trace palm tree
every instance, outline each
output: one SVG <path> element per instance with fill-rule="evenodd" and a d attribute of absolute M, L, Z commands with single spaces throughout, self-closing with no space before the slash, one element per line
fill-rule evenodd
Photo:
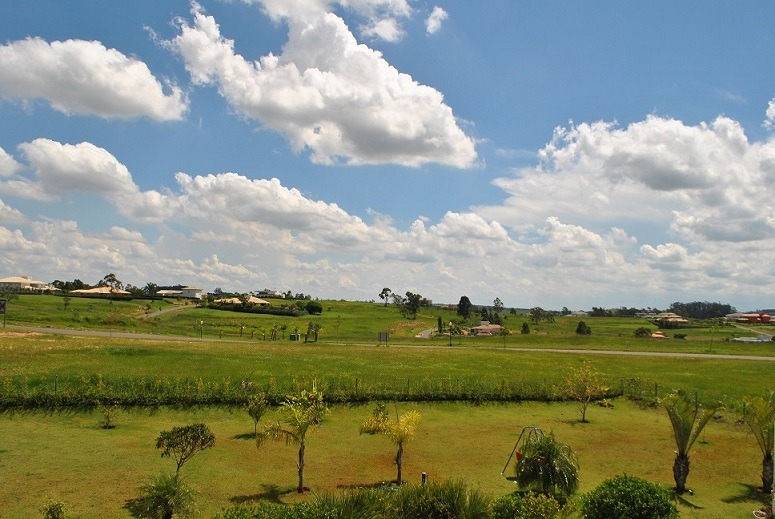
<path fill-rule="evenodd" d="M 762 493 L 769 493 L 773 487 L 773 454 L 775 439 L 775 391 L 771 391 L 764 397 L 756 397 L 746 401 L 747 409 L 745 420 L 751 429 L 763 454 L 762 463 Z"/>
<path fill-rule="evenodd" d="M 686 490 L 685 486 L 690 467 L 689 452 L 695 442 L 704 428 L 717 411 L 721 408 L 722 404 L 718 403 L 708 407 L 703 407 L 689 401 L 684 393 L 678 392 L 670 395 L 662 401 L 670 419 L 677 448 L 673 469 L 673 473 L 677 492 L 682 494 Z"/>
<path fill-rule="evenodd" d="M 578 461 L 576 456 L 568 446 L 557 441 L 553 434 L 529 436 L 524 444 L 516 465 L 516 482 L 522 488 L 532 488 L 540 490 L 545 494 L 554 494 L 571 495 L 578 487 Z"/>
<path fill-rule="evenodd" d="M 259 447 L 268 439 L 299 445 L 297 466 L 298 472 L 298 481 L 297 492 L 302 494 L 304 490 L 303 481 L 303 474 L 305 463 L 306 438 L 308 433 L 322 424 L 323 419 L 328 412 L 328 408 L 323 399 L 322 393 L 314 385 L 310 392 L 303 390 L 300 394 L 288 396 L 280 411 L 284 415 L 283 424 L 279 422 L 269 423 L 257 437 L 257 447 Z"/>
<path fill-rule="evenodd" d="M 421 418 L 419 412 L 413 410 L 396 417 L 395 421 L 390 419 L 385 404 L 378 404 L 371 415 L 362 424 L 360 428 L 360 434 L 383 434 L 388 436 L 393 444 L 395 444 L 398 448 L 395 459 L 395 463 L 397 467 L 397 477 L 396 481 L 398 485 L 402 485 L 402 466 L 404 445 L 414 436 L 416 428 Z"/>

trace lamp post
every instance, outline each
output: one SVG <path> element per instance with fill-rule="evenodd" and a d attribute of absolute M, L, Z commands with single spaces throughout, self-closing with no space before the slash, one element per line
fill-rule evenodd
<path fill-rule="evenodd" d="M 449 323 L 449 345 L 451 348 L 452 344 L 452 326 L 453 324 L 451 320 Z"/>
<path fill-rule="evenodd" d="M 203 336 L 203 320 L 200 320 L 200 338 L 204 337 Z"/>

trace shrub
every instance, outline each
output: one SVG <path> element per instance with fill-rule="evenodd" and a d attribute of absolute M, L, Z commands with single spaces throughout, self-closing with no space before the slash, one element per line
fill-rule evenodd
<path fill-rule="evenodd" d="M 43 519 L 66 519 L 65 505 L 61 502 L 47 502 L 41 510 L 43 513 Z"/>
<path fill-rule="evenodd" d="M 175 517 L 187 518 L 195 515 L 194 500 L 194 492 L 176 475 L 162 474 L 153 478 L 140 488 L 140 496 L 127 502 L 125 506 L 132 517 L 140 519 L 171 519 Z"/>
<path fill-rule="evenodd" d="M 678 512 L 671 499 L 670 492 L 654 484 L 636 477 L 621 475 L 605 481 L 583 498 L 582 507 L 582 516 L 587 519 L 606 519 L 614 517 L 624 517 L 632 519 L 669 519 L 678 517 Z"/>
<path fill-rule="evenodd" d="M 323 307 L 319 302 L 313 301 L 309 301 L 304 306 L 305 310 L 311 315 L 320 314 L 323 312 Z"/>
<path fill-rule="evenodd" d="M 490 516 L 489 510 L 490 504 L 489 499 L 478 491 L 468 489 L 463 481 L 444 481 L 440 483 L 430 483 L 422 486 L 414 485 L 403 486 L 400 491 L 394 495 L 382 517 L 418 519 L 446 519 L 450 518 L 485 519 Z"/>
<path fill-rule="evenodd" d="M 493 519 L 554 519 L 559 516 L 561 509 L 559 502 L 551 496 L 529 492 L 525 494 L 512 494 L 504 496 L 494 501 L 491 508 Z"/>
<path fill-rule="evenodd" d="M 592 332 L 591 328 L 583 321 L 579 321 L 579 322 L 576 329 L 576 334 L 583 335 L 590 335 Z"/>
<path fill-rule="evenodd" d="M 652 333 L 650 329 L 646 327 L 641 327 L 637 329 L 636 329 L 634 333 L 635 336 L 641 338 L 646 338 L 651 337 L 651 333 Z"/>
<path fill-rule="evenodd" d="M 527 442 L 523 446 L 523 456 L 518 461 L 515 468 L 516 481 L 520 488 L 539 490 L 545 494 L 564 495 L 571 495 L 578 487 L 578 460 L 571 448 L 557 441 L 551 433 L 545 436 L 529 437 Z"/>

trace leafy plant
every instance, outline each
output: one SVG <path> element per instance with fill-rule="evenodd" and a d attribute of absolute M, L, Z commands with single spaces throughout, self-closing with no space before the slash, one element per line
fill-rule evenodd
<path fill-rule="evenodd" d="M 607 386 L 603 384 L 601 375 L 585 360 L 580 367 L 565 375 L 563 394 L 566 398 L 577 402 L 581 413 L 581 422 L 586 423 L 586 412 L 590 402 L 594 399 L 603 397 L 608 390 Z"/>
<path fill-rule="evenodd" d="M 686 491 L 685 484 L 690 470 L 689 451 L 702 431 L 719 408 L 723 407 L 720 403 L 707 407 L 703 407 L 697 404 L 690 402 L 684 393 L 672 393 L 663 399 L 662 403 L 669 416 L 672 427 L 677 449 L 673 467 L 673 473 L 677 492 L 682 493 Z"/>
<path fill-rule="evenodd" d="M 247 412 L 254 422 L 254 435 L 257 436 L 257 424 L 269 408 L 269 402 L 265 394 L 261 393 L 261 394 L 250 396 L 245 406 Z"/>
<path fill-rule="evenodd" d="M 211 430 L 204 423 L 196 423 L 187 426 L 179 427 L 175 427 L 169 431 L 162 431 L 157 438 L 156 449 L 162 449 L 161 457 L 170 457 L 176 460 L 176 475 L 178 474 L 183 464 L 193 457 L 198 452 L 210 448 L 215 444 L 215 437 Z"/>
<path fill-rule="evenodd" d="M 543 494 L 530 492 L 522 494 L 510 494 L 497 499 L 491 504 L 492 516 L 493 519 L 554 519 L 559 516 L 562 508 L 560 504 L 554 497 Z"/>
<path fill-rule="evenodd" d="M 769 493 L 773 488 L 773 449 L 775 441 L 775 391 L 770 390 L 765 397 L 757 397 L 750 399 L 746 402 L 747 408 L 745 419 L 756 439 L 762 453 L 762 492 Z"/>
<path fill-rule="evenodd" d="M 66 509 L 64 503 L 57 501 L 49 501 L 43 506 L 41 510 L 43 514 L 43 519 L 66 519 Z"/>
<path fill-rule="evenodd" d="M 553 434 L 548 435 L 530 436 L 528 440 L 523 446 L 522 457 L 518 459 L 515 469 L 516 475 L 516 481 L 520 488 L 539 490 L 545 494 L 570 495 L 578 488 L 578 460 L 571 448 L 557 441 Z"/>
<path fill-rule="evenodd" d="M 195 516 L 195 493 L 186 485 L 178 475 L 161 474 L 152 478 L 145 484 L 140 487 L 140 497 L 128 500 L 125 506 L 132 517 L 139 519 L 170 519 L 174 517 L 189 518 Z"/>
<path fill-rule="evenodd" d="M 304 490 L 303 481 L 303 476 L 305 461 L 306 438 L 308 433 L 321 425 L 325 416 L 329 411 L 321 393 L 313 384 L 313 389 L 308 393 L 305 389 L 297 395 L 288 396 L 286 400 L 282 405 L 281 412 L 284 416 L 283 421 L 285 428 L 281 422 L 275 422 L 267 425 L 261 433 L 257 435 L 257 447 L 259 447 L 268 439 L 299 445 L 297 466 L 298 472 L 298 479 L 297 492 L 302 494 Z"/>
<path fill-rule="evenodd" d="M 378 403 L 372 414 L 362 424 L 360 428 L 360 434 L 382 434 L 387 435 L 390 439 L 398 448 L 395 459 L 395 463 L 397 468 L 397 474 L 396 483 L 400 485 L 403 483 L 402 476 L 402 468 L 404 444 L 408 442 L 414 435 L 418 424 L 420 420 L 420 415 L 418 411 L 413 410 L 396 417 L 396 421 L 390 418 L 385 404 Z"/>
<path fill-rule="evenodd" d="M 115 422 L 115 418 L 118 411 L 118 406 L 111 404 L 99 404 L 97 411 L 100 415 L 99 426 L 103 429 L 112 429 L 116 427 Z"/>
<path fill-rule="evenodd" d="M 640 519 L 670 519 L 678 517 L 678 511 L 673 503 L 671 493 L 657 485 L 636 477 L 621 475 L 605 481 L 591 492 L 583 497 L 582 506 L 582 516 L 587 519 L 604 519 L 617 518 Z"/>

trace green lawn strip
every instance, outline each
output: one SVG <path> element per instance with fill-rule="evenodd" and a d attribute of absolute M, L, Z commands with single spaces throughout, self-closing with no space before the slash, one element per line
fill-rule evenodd
<path fill-rule="evenodd" d="M 203 518 L 228 506 L 264 499 L 289 503 L 301 498 L 292 491 L 295 481 L 295 447 L 274 443 L 266 444 L 259 451 L 247 436 L 253 424 L 245 412 L 208 409 L 189 412 L 172 411 L 119 413 L 115 430 L 99 429 L 96 414 L 37 414 L 0 417 L 0 467 L 5 485 L 0 486 L 0 502 L 4 503 L 3 517 L 36 517 L 47 498 L 64 501 L 72 512 L 83 517 L 128 518 L 123 506 L 149 474 L 174 471 L 174 462 L 160 457 L 153 444 L 158 433 L 174 426 L 201 421 L 207 423 L 216 435 L 215 448 L 196 455 L 182 470 L 189 484 L 197 489 Z M 416 437 L 406 446 L 404 462 L 405 478 L 419 483 L 421 472 L 428 472 L 430 479 L 459 478 L 494 497 L 514 491 L 515 486 L 499 474 L 521 429 L 531 424 L 553 432 L 578 453 L 581 469 L 581 492 L 588 491 L 607 478 L 624 472 L 672 487 L 673 442 L 667 415 L 661 410 L 641 410 L 629 403 L 617 400 L 613 409 L 593 408 L 589 411 L 590 424 L 579 424 L 577 408 L 571 404 L 502 404 L 475 406 L 464 404 L 399 404 L 399 412 L 415 408 L 423 415 Z M 760 453 L 746 427 L 735 424 L 736 414 L 723 411 L 720 419 L 713 421 L 691 453 L 692 464 L 688 485 L 694 492 L 680 507 L 683 518 L 746 517 L 764 501 L 751 490 L 759 480 Z M 395 476 L 394 448 L 384 437 L 358 436 L 358 427 L 372 406 L 335 406 L 322 428 L 309 437 L 305 483 L 315 492 L 336 492 L 389 480 Z M 273 419 L 275 411 L 264 419 Z"/>
<path fill-rule="evenodd" d="M 30 334 L 19 336 L 4 336 L 0 345 L 0 380 L 10 380 L 15 384 L 43 384 L 62 388 L 85 377 L 100 376 L 104 381 L 152 378 L 214 382 L 249 380 L 261 389 L 273 382 L 281 392 L 291 390 L 294 381 L 308 384 L 313 380 L 331 384 L 370 386 L 391 387 L 397 391 L 464 384 L 496 385 L 505 381 L 535 388 L 561 384 L 563 373 L 577 367 L 585 359 L 606 376 L 611 387 L 619 390 L 628 379 L 644 380 L 644 396 L 651 396 L 653 383 L 657 396 L 678 387 L 696 393 L 701 401 L 721 400 L 734 405 L 743 397 L 760 394 L 771 385 L 771 363 L 745 360 L 693 359 L 514 351 L 501 349 L 369 347 L 268 342 L 257 344 L 213 342 L 174 342 L 86 337 L 62 337 Z"/>

